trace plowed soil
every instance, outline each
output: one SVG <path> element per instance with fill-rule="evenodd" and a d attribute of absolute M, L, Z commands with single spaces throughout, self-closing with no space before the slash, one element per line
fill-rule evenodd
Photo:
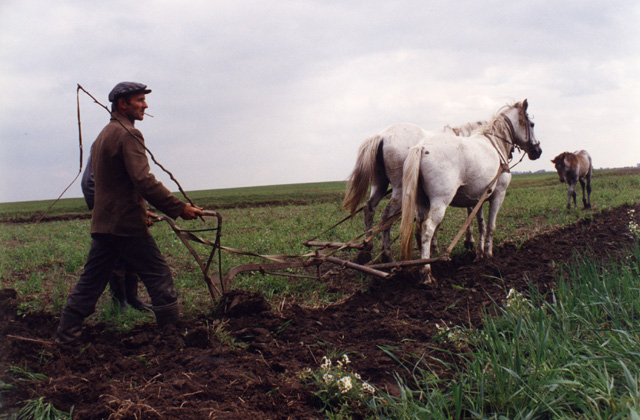
<path fill-rule="evenodd" d="M 297 374 L 306 368 L 317 368 L 322 357 L 333 351 L 348 352 L 354 370 L 375 386 L 395 391 L 394 371 L 402 373 L 397 364 L 382 348 L 394 348 L 396 352 L 445 358 L 455 357 L 435 349 L 432 338 L 436 332 L 436 324 L 480 326 L 482 313 L 501 302 L 512 287 L 526 294 L 531 283 L 544 293 L 553 287 L 562 266 L 572 264 L 577 253 L 598 260 L 614 258 L 633 243 L 629 230 L 629 207 L 622 207 L 597 214 L 585 213 L 585 217 L 572 226 L 538 236 L 518 246 L 508 243 L 498 247 L 492 260 L 474 264 L 472 254 L 461 255 L 449 262 L 433 265 L 438 285 L 422 286 L 416 273 L 405 273 L 390 280 L 370 279 L 365 291 L 354 292 L 338 303 L 318 308 L 303 307 L 285 301 L 273 309 L 261 295 L 238 290 L 226 294 L 221 307 L 198 319 L 182 319 L 175 330 L 162 333 L 152 324 L 117 333 L 101 324 L 85 326 L 80 346 L 74 347 L 51 344 L 52 334 L 57 325 L 57 315 L 45 312 L 16 315 L 16 292 L 5 289 L 0 296 L 1 316 L 0 380 L 11 382 L 8 367 L 17 366 L 46 375 L 47 379 L 36 382 L 18 382 L 12 391 L 3 393 L 3 409 L 16 409 L 26 399 L 43 396 L 57 408 L 68 411 L 73 405 L 75 419 L 321 419 L 312 386 L 301 383 Z M 327 276 L 331 288 L 342 290 L 361 290 L 351 272 L 339 271 Z M 232 339 L 221 341 L 213 332 L 219 325 Z M 640 205 L 635 205 L 636 214 L 640 214 Z M 437 343 L 443 349 L 447 343 Z"/>

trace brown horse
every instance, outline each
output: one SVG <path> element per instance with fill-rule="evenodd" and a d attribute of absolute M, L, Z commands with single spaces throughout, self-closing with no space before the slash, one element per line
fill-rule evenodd
<path fill-rule="evenodd" d="M 591 188 L 592 163 L 590 155 L 585 150 L 581 150 L 574 153 L 564 152 L 557 156 L 552 160 L 559 175 L 560 182 L 566 182 L 569 184 L 567 209 L 570 209 L 571 198 L 573 197 L 574 206 L 577 206 L 575 188 L 577 182 L 579 181 L 582 187 L 583 195 L 582 201 L 585 209 L 591 208 L 590 198 Z M 586 182 L 586 198 L 585 200 L 585 180 Z"/>

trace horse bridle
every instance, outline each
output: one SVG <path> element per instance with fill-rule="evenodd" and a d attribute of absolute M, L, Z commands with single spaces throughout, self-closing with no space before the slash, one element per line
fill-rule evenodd
<path fill-rule="evenodd" d="M 507 135 L 511 138 L 506 138 L 499 134 L 494 126 L 491 127 L 491 133 L 484 133 L 485 137 L 487 137 L 498 153 L 499 154 L 503 171 L 510 172 L 509 164 L 514 149 L 522 150 L 524 149 L 510 139 L 515 139 L 516 135 L 515 129 L 511 120 L 508 116 L 501 114 L 499 120 L 506 128 L 508 133 Z M 513 149 L 509 152 L 509 156 L 508 160 L 503 157 L 502 154 L 490 136 L 495 137 L 505 143 L 511 145 Z M 529 143 L 531 139 L 531 127 L 527 118 L 525 144 Z M 524 154 L 518 162 L 519 163 L 524 158 Z"/>

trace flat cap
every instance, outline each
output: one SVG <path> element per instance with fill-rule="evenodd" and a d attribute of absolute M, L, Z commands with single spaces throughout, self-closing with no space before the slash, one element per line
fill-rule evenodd
<path fill-rule="evenodd" d="M 147 89 L 147 85 L 135 82 L 120 82 L 113 88 L 109 94 L 108 98 L 110 102 L 114 102 L 120 97 L 136 93 L 142 93 L 146 94 L 151 92 L 151 90 Z"/>

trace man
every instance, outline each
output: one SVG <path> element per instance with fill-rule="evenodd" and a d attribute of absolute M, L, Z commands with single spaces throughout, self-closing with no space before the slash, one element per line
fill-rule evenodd
<path fill-rule="evenodd" d="M 119 261 L 115 267 L 109 279 L 110 292 L 114 303 L 119 306 L 120 311 L 124 311 L 129 305 L 135 309 L 140 311 L 150 309 L 151 305 L 141 300 L 138 296 L 138 276 Z M 89 210 L 93 210 L 94 204 L 95 184 L 94 179 L 91 156 L 89 156 L 86 168 L 82 176 L 81 183 L 81 187 L 85 201 Z M 148 217 L 156 217 L 152 213 L 148 212 Z M 150 218 L 147 223 L 150 224 Z"/>
<path fill-rule="evenodd" d="M 98 136 L 92 147 L 91 154 L 95 185 L 94 207 L 91 222 L 91 246 L 83 272 L 68 298 L 56 333 L 58 342 L 72 344 L 80 338 L 83 319 L 95 312 L 95 305 L 105 288 L 115 265 L 120 260 L 138 274 L 148 291 L 158 325 L 162 327 L 174 324 L 178 321 L 179 309 L 170 268 L 158 248 L 148 229 L 146 202 L 173 218 L 181 217 L 187 221 L 205 215 L 202 209 L 183 202 L 170 193 L 168 189 L 151 174 L 141 132 L 134 127 L 135 120 L 143 120 L 147 106 L 146 95 L 152 91 L 145 85 L 133 82 L 121 82 L 114 87 L 108 96 L 112 106 L 111 120 Z"/>

